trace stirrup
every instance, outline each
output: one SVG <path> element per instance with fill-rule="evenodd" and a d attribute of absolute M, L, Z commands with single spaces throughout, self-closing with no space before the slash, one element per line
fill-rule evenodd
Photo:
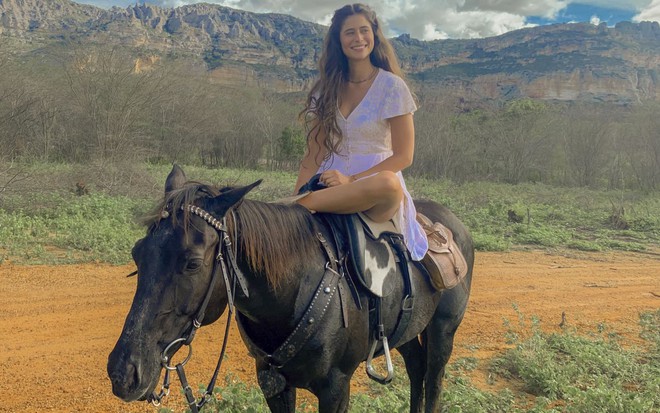
<path fill-rule="evenodd" d="M 366 362 L 366 371 L 368 376 L 372 379 L 381 384 L 389 384 L 394 377 L 394 371 L 387 337 L 383 334 L 381 340 L 374 339 L 369 355 Z M 376 348 L 379 341 L 382 341 L 383 345 L 383 352 L 385 356 L 386 361 L 387 375 L 383 376 L 377 373 L 372 364 L 373 358 L 376 351 Z"/>

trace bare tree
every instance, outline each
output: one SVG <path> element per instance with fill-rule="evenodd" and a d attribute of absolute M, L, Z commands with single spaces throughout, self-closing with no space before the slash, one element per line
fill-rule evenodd
<path fill-rule="evenodd" d="M 36 99 L 29 91 L 26 83 L 20 73 L 20 69 L 9 60 L 6 55 L 0 61 L 0 96 L 0 158 L 11 159 L 22 154 L 27 142 L 26 134 L 27 126 L 31 122 L 30 113 L 31 108 L 35 105 Z"/>
<path fill-rule="evenodd" d="M 200 153 L 210 148 L 212 136 L 224 127 L 217 119 L 222 116 L 222 108 L 217 106 L 216 95 L 221 94 L 219 86 L 209 85 L 206 71 L 202 68 L 186 64 L 177 65 L 171 64 L 170 70 L 166 73 L 164 81 L 167 86 L 158 97 L 149 114 L 145 114 L 145 118 L 150 119 L 145 143 L 150 149 L 148 154 L 151 159 L 169 162 L 199 162 Z"/>
<path fill-rule="evenodd" d="M 605 178 L 605 173 L 607 166 L 607 160 L 615 130 L 614 123 L 606 120 L 603 111 L 595 113 L 593 109 L 573 105 L 565 116 L 566 120 L 561 134 L 564 153 L 570 177 L 574 184 L 582 186 L 596 187 L 600 179 Z"/>
<path fill-rule="evenodd" d="M 66 78 L 69 86 L 68 95 L 72 102 L 79 135 L 77 142 L 87 149 L 87 153 L 98 159 L 112 161 L 136 156 L 141 150 L 139 143 L 145 139 L 147 127 L 144 117 L 151 112 L 151 108 L 162 94 L 165 87 L 163 80 L 163 72 L 157 65 L 150 70 L 135 71 L 135 57 L 117 48 L 98 47 L 76 49 L 73 59 L 66 69 Z"/>
<path fill-rule="evenodd" d="M 5 165 L 0 165 L 0 197 L 13 186 L 17 184 L 30 178 L 30 174 L 21 167 L 17 167 L 14 162 L 10 162 L 9 164 Z"/>
<path fill-rule="evenodd" d="M 444 105 L 422 105 L 420 109 L 415 115 L 415 128 L 416 132 L 415 141 L 415 160 L 411 168 L 411 172 L 418 175 L 436 178 L 452 178 L 455 171 L 454 165 L 459 162 L 461 145 L 458 139 L 463 135 L 457 135 L 452 127 L 451 111 Z"/>
<path fill-rule="evenodd" d="M 660 118 L 658 115 L 660 109 L 660 105 L 656 103 L 648 103 L 646 106 L 637 108 L 632 115 L 630 124 L 627 125 L 627 139 L 629 143 L 626 147 L 626 152 L 631 169 L 638 186 L 644 189 L 653 190 L 660 188 Z"/>

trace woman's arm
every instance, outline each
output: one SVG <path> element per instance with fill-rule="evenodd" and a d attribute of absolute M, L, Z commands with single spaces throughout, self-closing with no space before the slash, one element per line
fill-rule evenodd
<path fill-rule="evenodd" d="M 367 170 L 351 176 L 354 180 L 385 170 L 396 172 L 402 171 L 411 165 L 413 161 L 414 153 L 415 134 L 413 118 L 413 114 L 406 114 L 388 119 L 391 128 L 392 150 L 393 154 L 378 164 Z"/>
<path fill-rule="evenodd" d="M 412 164 L 414 153 L 414 123 L 412 114 L 406 114 L 387 119 L 390 124 L 392 141 L 392 155 L 381 162 L 366 170 L 349 177 L 336 170 L 331 170 L 324 172 L 321 176 L 321 182 L 328 186 L 334 186 L 349 183 L 361 178 L 386 170 L 397 172 L 401 171 L 408 167 Z"/>

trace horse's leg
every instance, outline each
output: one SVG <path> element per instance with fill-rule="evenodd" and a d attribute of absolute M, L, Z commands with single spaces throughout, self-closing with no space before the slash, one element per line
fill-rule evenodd
<path fill-rule="evenodd" d="M 312 392 L 317 396 L 319 405 L 319 413 L 343 413 L 348 412 L 350 397 L 350 377 L 342 372 L 338 369 L 333 369 L 328 376 L 328 377 L 319 382 L 314 383 L 312 387 Z"/>
<path fill-rule="evenodd" d="M 443 387 L 443 380 L 445 373 L 445 369 L 453 349 L 454 336 L 460 322 L 451 317 L 447 317 L 437 311 L 426 330 L 426 335 L 427 361 L 425 383 L 425 413 L 436 413 L 440 412 L 441 402 L 441 395 Z"/>
<path fill-rule="evenodd" d="M 294 413 L 296 405 L 296 388 L 287 385 L 283 391 L 265 400 L 266 401 L 271 412 L 276 413 Z"/>
<path fill-rule="evenodd" d="M 417 338 L 416 338 L 397 348 L 404 360 L 406 369 L 410 383 L 410 413 L 421 413 L 424 405 L 423 401 L 424 379 L 426 368 L 426 357 L 425 350 Z"/>

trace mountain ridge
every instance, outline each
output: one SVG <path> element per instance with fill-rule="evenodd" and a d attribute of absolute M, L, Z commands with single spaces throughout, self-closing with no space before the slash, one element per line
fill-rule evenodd
<path fill-rule="evenodd" d="M 420 92 L 475 101 L 525 98 L 570 101 L 578 100 L 626 104 L 660 99 L 660 24 L 656 22 L 629 23 L 621 21 L 612 28 L 603 23 L 597 26 L 587 23 L 561 24 L 522 29 L 489 38 L 424 41 L 402 35 L 391 39 L 408 77 Z M 36 40 L 46 44 L 71 39 L 82 42 L 109 42 L 158 54 L 175 53 L 203 60 L 216 82 L 233 82 L 239 79 L 282 91 L 300 91 L 307 88 L 316 75 L 316 68 L 326 27 L 283 14 L 250 12 L 204 3 L 167 8 L 146 4 L 137 4 L 124 8 L 114 7 L 107 10 L 66 0 L 0 0 L 0 35 L 27 43 Z"/>

